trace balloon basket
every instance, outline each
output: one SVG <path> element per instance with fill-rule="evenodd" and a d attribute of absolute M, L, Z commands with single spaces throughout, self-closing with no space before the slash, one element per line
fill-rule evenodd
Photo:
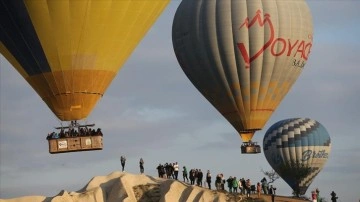
<path fill-rule="evenodd" d="M 103 141 L 102 136 L 99 135 L 97 136 L 73 137 L 54 139 L 50 139 L 48 140 L 49 146 L 49 153 L 54 154 L 58 153 L 75 152 L 83 151 L 98 150 L 102 150 L 103 148 Z"/>
<path fill-rule="evenodd" d="M 55 127 L 55 129 L 62 130 L 58 133 L 49 133 L 47 137 L 48 142 L 49 146 L 49 153 L 54 154 L 59 153 L 74 152 L 94 150 L 103 150 L 103 135 L 99 127 L 96 131 L 90 127 L 95 127 L 95 124 L 83 124 L 85 125 L 78 124 L 76 120 L 71 122 L 68 126 Z M 66 132 L 65 129 L 69 129 Z"/>
<path fill-rule="evenodd" d="M 261 153 L 261 148 L 259 144 L 258 146 L 256 142 L 246 142 L 242 144 L 241 149 L 241 153 L 244 154 L 256 154 Z"/>

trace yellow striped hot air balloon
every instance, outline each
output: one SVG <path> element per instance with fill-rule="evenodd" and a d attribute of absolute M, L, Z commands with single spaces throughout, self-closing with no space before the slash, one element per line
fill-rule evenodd
<path fill-rule="evenodd" d="M 0 52 L 18 71 L 39 95 L 57 117 L 62 121 L 80 120 L 86 118 L 91 112 L 131 53 L 170 1 L 168 0 L 48 0 L 0 0 Z"/>
<path fill-rule="evenodd" d="M 243 142 L 250 142 L 255 132 L 263 127 L 296 80 L 306 64 L 312 45 L 312 18 L 305 0 L 234 0 L 230 1 L 224 0 L 183 0 L 177 10 L 173 22 L 172 36 L 174 50 L 180 65 L 186 75 L 193 84 L 201 93 L 232 125 L 239 133 Z"/>

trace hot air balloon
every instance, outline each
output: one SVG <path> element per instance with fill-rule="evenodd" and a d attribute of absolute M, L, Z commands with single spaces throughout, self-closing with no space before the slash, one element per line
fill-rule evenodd
<path fill-rule="evenodd" d="M 305 0 L 235 0 L 231 1 L 217 0 L 183 0 L 177 10 L 173 21 L 172 34 L 173 47 L 179 63 L 184 72 L 191 82 L 200 92 L 229 122 L 236 129 L 245 145 L 242 150 L 243 153 L 260 153 L 260 147 L 246 147 L 251 141 L 255 131 L 262 129 L 265 124 L 301 73 L 308 59 L 312 45 L 312 18 Z"/>
<path fill-rule="evenodd" d="M 38 94 L 60 121 L 71 121 L 69 127 L 74 127 L 78 126 L 77 120 L 82 120 L 87 118 L 114 78 L 119 70 L 169 2 L 169 0 L 65 0 L 58 1 L 36 0 L 0 0 L 0 52 L 18 71 Z"/>
<path fill-rule="evenodd" d="M 263 140 L 263 146 L 265 157 L 271 166 L 294 191 L 298 195 L 304 195 L 306 191 L 316 176 L 322 169 L 326 162 L 329 156 L 331 148 L 331 140 L 326 128 L 315 120 L 307 118 L 293 118 L 283 120 L 276 123 L 269 128 L 266 133 Z"/>

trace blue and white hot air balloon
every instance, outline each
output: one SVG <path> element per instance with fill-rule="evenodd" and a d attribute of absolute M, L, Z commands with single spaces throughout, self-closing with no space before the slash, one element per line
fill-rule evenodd
<path fill-rule="evenodd" d="M 267 131 L 264 137 L 263 144 L 264 153 L 267 160 L 272 167 L 298 195 L 302 195 L 306 193 L 306 191 L 316 176 L 322 169 L 328 159 L 331 148 L 331 140 L 326 128 L 315 120 L 306 118 L 292 118 L 280 121 L 271 126 Z"/>

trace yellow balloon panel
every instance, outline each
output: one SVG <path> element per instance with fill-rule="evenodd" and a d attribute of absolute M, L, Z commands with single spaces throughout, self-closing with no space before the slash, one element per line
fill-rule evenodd
<path fill-rule="evenodd" d="M 58 1 L 38 0 L 25 0 L 23 1 L 10 1 L 1 7 L 2 18 L 0 20 L 0 51 L 30 84 L 59 119 L 65 121 L 83 119 L 88 116 L 122 66 L 169 2 L 169 0 L 65 0 Z"/>
<path fill-rule="evenodd" d="M 168 1 L 164 0 L 157 0 L 153 1 L 143 0 L 135 0 L 108 1 L 98 0 L 76 1 L 44 1 L 26 1 L 26 5 L 35 30 L 51 67 L 52 71 L 58 71 L 74 69 L 99 69 L 117 72 L 165 7 Z"/>
<path fill-rule="evenodd" d="M 86 118 L 98 101 L 103 95 L 107 87 L 115 76 L 115 72 L 100 70 L 76 70 L 72 71 L 57 71 L 29 77 L 26 79 L 29 83 L 59 119 L 65 121 L 74 120 L 78 120 Z"/>

